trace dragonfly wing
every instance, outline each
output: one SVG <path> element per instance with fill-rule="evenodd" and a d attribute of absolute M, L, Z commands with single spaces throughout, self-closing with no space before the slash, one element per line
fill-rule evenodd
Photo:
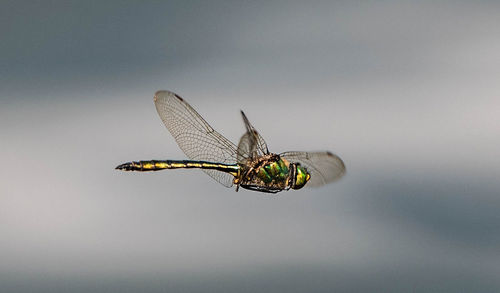
<path fill-rule="evenodd" d="M 311 175 L 311 180 L 305 185 L 311 187 L 317 187 L 337 180 L 345 174 L 346 170 L 343 161 L 337 156 L 329 152 L 288 152 L 280 154 L 280 156 L 293 163 L 300 163 L 300 165 L 305 167 Z"/>
<path fill-rule="evenodd" d="M 238 145 L 238 162 L 242 162 L 242 160 L 247 159 L 253 159 L 260 156 L 270 154 L 266 143 L 262 136 L 257 131 L 251 124 L 243 111 L 241 111 L 242 117 L 246 128 L 246 132 L 241 138 Z"/>
<path fill-rule="evenodd" d="M 251 159 L 256 156 L 256 145 L 255 141 L 251 135 L 247 132 L 240 139 L 237 150 L 238 150 L 237 158 L 237 162 L 239 163 L 243 163 L 244 164 L 247 159 Z"/>
<path fill-rule="evenodd" d="M 169 91 L 159 91 L 155 94 L 154 101 L 158 113 L 164 124 L 176 141 L 181 150 L 184 152 L 189 159 L 194 160 L 205 161 L 226 164 L 235 164 L 237 158 L 236 153 L 237 149 L 234 144 L 216 131 L 185 101 L 181 97 L 174 93 Z M 232 187 L 234 176 L 217 170 L 203 170 L 207 174 L 226 187 Z"/>

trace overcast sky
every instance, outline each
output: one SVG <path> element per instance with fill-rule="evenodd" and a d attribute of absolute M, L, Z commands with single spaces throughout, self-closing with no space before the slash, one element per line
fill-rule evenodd
<path fill-rule="evenodd" d="M 2 1 L 0 16 L 0 154 L 2 167 L 0 173 L 0 288 L 2 292 L 62 291 L 123 292 L 240 292 L 491 292 L 500 290 L 500 182 L 500 6 L 493 1 L 366 1 L 168 1 L 147 3 L 131 1 Z M 284 192 L 276 197 L 244 190 L 234 193 L 197 170 L 179 170 L 142 174 L 117 172 L 113 167 L 125 161 L 147 159 L 186 159 L 156 114 L 152 97 L 158 89 L 170 89 L 181 95 L 220 132 L 236 143 L 244 130 L 238 110 L 243 109 L 275 153 L 291 150 L 331 150 L 346 162 L 348 173 L 341 181 L 321 188 Z"/>

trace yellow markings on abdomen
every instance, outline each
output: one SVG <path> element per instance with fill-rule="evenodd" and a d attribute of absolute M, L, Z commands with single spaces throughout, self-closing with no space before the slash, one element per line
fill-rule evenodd
<path fill-rule="evenodd" d="M 186 161 L 156 160 L 145 161 L 131 162 L 120 165 L 115 169 L 127 171 L 137 171 L 141 172 L 150 171 L 156 171 L 168 169 L 194 168 L 203 169 L 207 169 L 216 170 L 228 173 L 234 176 L 237 176 L 240 168 L 236 165 L 228 165 L 208 162 L 200 161 Z"/>

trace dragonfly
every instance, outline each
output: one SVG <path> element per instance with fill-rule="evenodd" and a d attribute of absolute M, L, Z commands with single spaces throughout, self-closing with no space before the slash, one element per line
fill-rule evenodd
<path fill-rule="evenodd" d="M 346 171 L 344 163 L 339 157 L 327 151 L 321 152 L 302 152 L 294 151 L 277 154 L 269 152 L 268 147 L 264 139 L 249 121 L 245 113 L 241 112 L 246 131 L 236 145 L 212 128 L 199 113 L 177 94 L 170 91 L 163 90 L 155 93 L 154 101 L 158 114 L 166 127 L 189 160 L 145 160 L 128 162 L 115 167 L 119 170 L 144 172 L 171 169 L 200 169 L 226 187 L 236 186 L 236 191 L 242 188 L 254 191 L 269 193 L 275 193 L 292 189 L 297 190 L 305 186 L 316 187 L 330 183 L 342 177 Z"/>

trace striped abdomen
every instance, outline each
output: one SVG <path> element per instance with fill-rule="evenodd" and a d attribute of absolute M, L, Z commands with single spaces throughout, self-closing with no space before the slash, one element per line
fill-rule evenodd
<path fill-rule="evenodd" d="M 142 172 L 149 171 L 157 171 L 167 169 L 181 169 L 179 168 L 189 169 L 193 168 L 200 169 L 206 169 L 215 170 L 228 173 L 237 176 L 239 171 L 238 165 L 228 165 L 222 164 L 203 161 L 175 160 L 150 160 L 146 161 L 129 162 L 122 164 L 116 167 L 116 169 L 127 171 L 138 171 Z"/>

